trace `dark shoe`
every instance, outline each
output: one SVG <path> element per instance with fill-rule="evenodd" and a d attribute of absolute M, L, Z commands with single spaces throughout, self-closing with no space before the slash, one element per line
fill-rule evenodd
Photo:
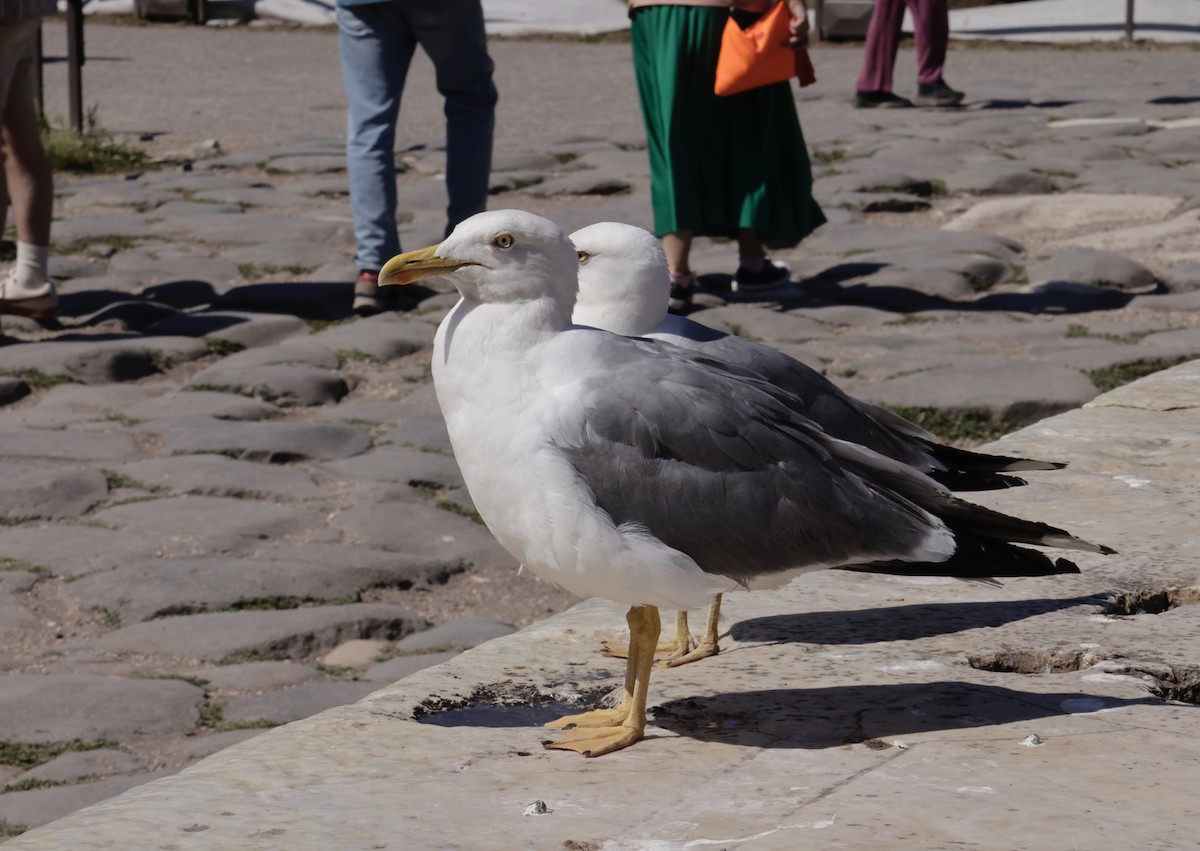
<path fill-rule="evenodd" d="M 386 309 L 378 285 L 378 271 L 361 270 L 355 285 L 354 298 L 352 307 L 355 313 L 363 317 L 379 314 Z"/>
<path fill-rule="evenodd" d="M 856 91 L 854 104 L 856 108 L 912 108 L 914 103 L 891 92 L 883 91 L 867 92 Z"/>
<path fill-rule="evenodd" d="M 761 270 L 753 271 L 745 267 L 739 267 L 731 284 L 731 291 L 737 293 L 755 293 L 777 288 L 790 280 L 790 269 L 787 265 L 766 259 Z"/>
<path fill-rule="evenodd" d="M 673 314 L 682 315 L 692 306 L 696 280 L 694 274 L 671 284 L 669 296 L 669 312 Z"/>
<path fill-rule="evenodd" d="M 939 78 L 936 82 L 929 84 L 919 84 L 918 93 L 914 101 L 918 106 L 944 107 L 956 106 L 964 99 L 964 93 L 951 88 L 944 80 Z"/>

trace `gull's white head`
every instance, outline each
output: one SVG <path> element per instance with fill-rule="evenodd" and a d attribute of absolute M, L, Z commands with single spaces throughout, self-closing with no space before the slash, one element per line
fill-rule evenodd
<path fill-rule="evenodd" d="M 578 296 L 573 317 L 573 322 L 628 336 L 644 335 L 660 324 L 668 315 L 670 282 L 667 264 L 658 239 L 644 229 L 620 223 L 603 222 L 580 229 L 571 235 L 578 257 L 579 267 Z"/>
<path fill-rule="evenodd" d="M 395 256 L 385 264 L 379 275 L 379 285 L 399 285 L 430 277 L 446 277 L 466 300 L 483 303 L 521 303 L 549 298 L 569 313 L 575 301 L 579 263 L 572 243 L 554 223 L 542 217 L 520 210 L 497 210 L 477 214 L 461 222 L 441 244 Z"/>

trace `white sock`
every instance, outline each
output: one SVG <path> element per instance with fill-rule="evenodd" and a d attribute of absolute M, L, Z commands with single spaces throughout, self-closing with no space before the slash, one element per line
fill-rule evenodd
<path fill-rule="evenodd" d="M 39 246 L 18 241 L 15 265 L 15 289 L 23 293 L 30 293 L 34 295 L 44 294 L 49 284 L 52 289 L 48 270 L 49 246 Z"/>

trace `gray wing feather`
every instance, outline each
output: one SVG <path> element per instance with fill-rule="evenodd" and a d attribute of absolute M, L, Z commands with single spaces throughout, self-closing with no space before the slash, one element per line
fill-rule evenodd
<path fill-rule="evenodd" d="M 571 440 L 561 435 L 557 443 L 601 507 L 617 525 L 633 524 L 692 557 L 704 570 L 743 581 L 779 571 L 890 559 L 930 558 L 928 538 L 942 527 L 939 521 L 908 498 L 875 481 L 867 471 L 834 456 L 827 436 L 780 402 L 762 382 L 674 348 L 634 340 L 607 346 L 604 373 L 580 377 L 579 393 L 586 410 L 583 429 Z M 863 450 L 866 466 L 873 453 Z"/>

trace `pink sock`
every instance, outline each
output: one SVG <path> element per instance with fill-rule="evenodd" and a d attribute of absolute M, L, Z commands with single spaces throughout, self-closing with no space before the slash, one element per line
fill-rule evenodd
<path fill-rule="evenodd" d="M 739 255 L 739 266 L 753 272 L 760 272 L 763 268 L 766 260 L 765 256 L 749 258 L 743 257 Z"/>

